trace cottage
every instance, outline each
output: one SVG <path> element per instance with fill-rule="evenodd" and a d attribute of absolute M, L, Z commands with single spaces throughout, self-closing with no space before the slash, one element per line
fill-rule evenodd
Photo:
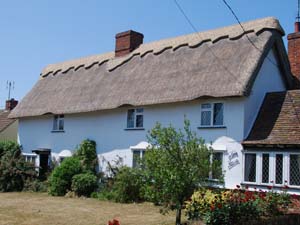
<path fill-rule="evenodd" d="M 50 65 L 42 71 L 38 82 L 13 111 L 10 117 L 19 119 L 19 140 L 25 156 L 36 157 L 36 164 L 45 167 L 50 157 L 60 160 L 72 154 L 72 150 L 85 138 L 96 140 L 100 170 L 105 170 L 107 161 L 113 161 L 120 157 L 125 165 L 134 166 L 136 157 L 143 157 L 148 145 L 146 136 L 148 131 L 158 122 L 166 126 L 171 124 L 177 128 L 183 128 L 184 115 L 190 120 L 192 129 L 213 147 L 215 159 L 221 160 L 225 176 L 225 187 L 232 188 L 241 183 L 249 183 L 255 185 L 271 184 L 273 172 L 261 174 L 261 170 L 271 170 L 273 158 L 269 158 L 269 167 L 267 167 L 265 149 L 257 142 L 262 139 L 257 133 L 261 132 L 267 143 L 270 139 L 267 131 L 261 130 L 261 126 L 277 122 L 274 117 L 266 115 L 270 97 L 277 94 L 266 94 L 271 92 L 295 94 L 287 91 L 295 87 L 298 80 L 291 73 L 289 61 L 282 39 L 284 32 L 278 21 L 271 17 L 243 23 L 244 33 L 239 24 L 214 30 L 177 37 L 150 43 L 143 43 L 143 34 L 133 31 L 116 34 L 116 51 Z M 281 158 L 275 153 L 278 146 L 283 146 L 282 151 L 290 152 L 289 143 L 278 143 L 272 146 L 270 157 Z M 287 179 L 287 183 L 300 188 L 300 183 L 285 175 L 281 179 Z M 294 153 L 298 147 L 291 138 Z M 276 104 L 276 110 L 281 111 L 280 104 Z M 293 162 L 298 160 L 297 156 L 291 158 Z M 299 168 L 293 176 L 299 175 Z"/>
<path fill-rule="evenodd" d="M 18 120 L 14 118 L 8 118 L 9 114 L 19 102 L 14 99 L 13 98 L 11 99 L 6 101 L 5 109 L 1 110 L 0 111 L 0 141 L 5 141 L 9 140 L 13 141 L 17 141 L 18 124 Z"/>

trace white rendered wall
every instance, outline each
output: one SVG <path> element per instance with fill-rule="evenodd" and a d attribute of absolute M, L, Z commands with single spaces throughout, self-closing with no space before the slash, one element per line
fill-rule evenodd
<path fill-rule="evenodd" d="M 10 125 L 4 130 L 0 133 L 0 141 L 9 140 L 13 141 L 17 141 L 18 136 L 17 131 L 18 133 L 18 120 L 15 121 L 15 122 Z"/>
<path fill-rule="evenodd" d="M 271 92 L 281 91 L 285 91 L 286 89 L 281 73 L 278 67 L 271 62 L 278 64 L 277 60 L 274 54 L 274 50 L 269 52 L 268 57 L 264 61 L 255 81 L 251 92 L 249 97 L 245 101 L 245 122 L 244 137 L 247 137 L 254 123 L 266 93 Z"/>
<path fill-rule="evenodd" d="M 164 126 L 172 125 L 177 128 L 183 128 L 184 114 L 190 120 L 192 129 L 208 143 L 218 140 L 218 146 L 222 146 L 225 158 L 228 151 L 238 151 L 240 156 L 241 145 L 239 144 L 243 138 L 243 122 L 244 118 L 243 105 L 244 105 L 243 98 L 230 98 L 226 99 L 198 101 L 182 103 L 150 106 L 144 107 L 144 126 L 145 130 L 125 130 L 127 121 L 127 108 L 123 108 L 112 110 L 98 112 L 77 114 L 65 115 L 65 132 L 61 133 L 51 133 L 53 124 L 53 116 L 47 115 L 39 117 L 25 118 L 20 119 L 19 126 L 19 140 L 25 152 L 31 153 L 32 149 L 43 148 L 50 148 L 55 157 L 63 150 L 74 150 L 81 141 L 87 138 L 97 141 L 97 152 L 108 159 L 116 158 L 116 154 L 124 157 L 124 165 L 132 166 L 132 153 L 129 146 L 134 146 L 143 141 L 147 141 L 146 135 L 148 131 L 155 126 L 156 122 L 160 122 Z M 224 124 L 227 128 L 214 128 L 198 129 L 200 122 L 200 107 L 203 102 L 224 102 Z M 241 170 L 241 164 L 233 168 L 228 172 L 228 176 L 238 178 L 231 181 L 235 184 L 241 181 L 238 175 Z M 228 160 L 224 159 L 224 171 L 228 166 Z M 99 156 L 101 169 L 101 156 Z"/>

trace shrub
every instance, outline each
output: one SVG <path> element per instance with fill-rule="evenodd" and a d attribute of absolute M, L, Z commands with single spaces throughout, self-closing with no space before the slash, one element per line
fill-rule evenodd
<path fill-rule="evenodd" d="M 26 179 L 30 178 L 32 179 L 36 177 L 36 172 L 34 166 L 29 163 L 25 162 L 25 161 L 21 154 L 21 147 L 15 142 L 8 141 L 10 142 L 0 142 L 0 152 L 1 156 L 0 157 L 0 192 L 16 191 L 20 191 L 23 189 L 24 185 Z"/>
<path fill-rule="evenodd" d="M 204 220 L 209 225 L 214 225 L 219 224 L 228 225 L 243 224 L 250 220 L 257 220 L 263 216 L 268 217 L 278 216 L 283 212 L 282 210 L 287 208 L 291 201 L 289 195 L 285 192 L 281 193 L 257 191 L 240 190 L 239 187 L 237 189 L 228 191 L 222 191 L 219 193 L 213 192 L 209 190 L 206 191 L 202 190 L 195 192 L 191 198 L 191 200 L 187 202 L 185 211 L 189 220 Z"/>
<path fill-rule="evenodd" d="M 48 185 L 47 181 L 41 181 L 38 179 L 30 179 L 30 178 L 25 181 L 23 191 L 36 192 L 47 192 Z"/>
<path fill-rule="evenodd" d="M 84 196 L 89 197 L 92 192 L 97 188 L 97 177 L 94 175 L 90 173 L 84 173 L 82 174 L 78 174 L 73 176 L 72 181 L 72 191 L 74 191 L 75 192 L 77 196 Z"/>
<path fill-rule="evenodd" d="M 91 140 L 87 140 L 89 139 L 82 141 L 74 155 L 76 157 L 81 161 L 82 167 L 84 171 L 91 171 L 94 173 L 96 173 L 96 167 L 98 163 L 97 155 L 96 150 L 96 142 Z"/>
<path fill-rule="evenodd" d="M 79 159 L 74 157 L 70 157 L 65 159 L 64 160 L 61 164 L 61 165 L 55 168 L 50 176 L 49 181 L 49 194 L 53 195 L 54 196 L 61 196 L 65 195 L 68 190 L 71 190 L 72 179 L 74 175 L 79 174 L 82 172 L 81 164 Z"/>
<path fill-rule="evenodd" d="M 126 167 L 125 166 L 121 168 L 120 169 L 115 178 L 115 180 L 113 186 L 113 190 L 115 193 L 115 200 L 118 202 L 126 203 L 133 202 L 138 202 L 142 200 L 143 200 L 142 190 L 143 182 L 142 170 L 139 169 Z"/>

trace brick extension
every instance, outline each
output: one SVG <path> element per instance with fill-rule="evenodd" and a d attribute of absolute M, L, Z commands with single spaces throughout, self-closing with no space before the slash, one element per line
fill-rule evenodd
<path fill-rule="evenodd" d="M 299 89 L 300 87 L 300 31 L 300 22 L 296 22 L 295 25 L 295 32 L 288 35 L 287 40 L 288 38 L 288 55 L 291 67 L 291 71 L 294 76 L 295 81 L 294 84 L 294 89 Z"/>

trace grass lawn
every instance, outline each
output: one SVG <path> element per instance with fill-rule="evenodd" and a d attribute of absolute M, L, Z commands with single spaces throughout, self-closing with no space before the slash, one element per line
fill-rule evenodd
<path fill-rule="evenodd" d="M 159 208 L 154 206 L 150 203 L 136 204 L 121 204 L 97 200 L 95 199 L 78 199 L 62 197 L 51 197 L 44 193 L 0 193 L 0 224 L 3 225 L 72 225 L 106 225 L 108 220 L 112 220 L 114 218 L 119 219 L 122 225 L 170 225 L 175 223 L 175 216 L 173 212 L 164 216 L 159 213 Z"/>

